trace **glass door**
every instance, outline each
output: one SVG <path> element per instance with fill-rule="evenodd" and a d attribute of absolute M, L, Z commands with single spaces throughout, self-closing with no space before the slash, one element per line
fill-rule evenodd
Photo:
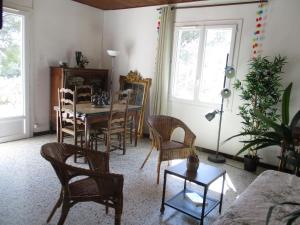
<path fill-rule="evenodd" d="M 29 136 L 28 117 L 28 102 L 26 68 L 25 51 L 26 47 L 25 30 L 25 15 L 23 15 L 18 11 L 5 9 L 3 15 L 3 27 L 0 31 L 0 142 L 14 140 L 27 137 Z"/>

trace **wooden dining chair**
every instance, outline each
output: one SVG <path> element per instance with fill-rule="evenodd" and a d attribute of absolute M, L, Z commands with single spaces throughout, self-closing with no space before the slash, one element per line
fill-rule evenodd
<path fill-rule="evenodd" d="M 178 119 L 170 116 L 159 115 L 155 116 L 149 116 L 147 120 L 147 124 L 149 128 L 150 133 L 152 137 L 152 146 L 148 154 L 141 167 L 142 170 L 151 153 L 154 147 L 159 151 L 158 163 L 157 168 L 157 184 L 159 184 L 159 179 L 161 162 L 166 161 L 177 159 L 184 159 L 188 157 L 193 151 L 195 138 L 196 138 L 195 134 L 189 129 L 185 123 Z M 177 128 L 182 128 L 184 132 L 184 137 L 183 142 L 179 142 L 171 139 L 172 133 Z"/>
<path fill-rule="evenodd" d="M 126 136 L 127 122 L 128 106 L 128 102 L 130 95 L 128 91 L 119 91 L 114 94 L 111 97 L 110 111 L 106 127 L 102 127 L 98 132 L 91 135 L 91 142 L 92 150 L 94 145 L 96 151 L 98 142 L 104 141 L 104 143 L 106 146 L 106 151 L 108 152 L 116 150 L 122 150 L 124 155 L 126 152 Z"/>
<path fill-rule="evenodd" d="M 77 91 L 76 86 L 74 92 L 70 89 L 66 89 L 64 88 L 58 89 L 59 116 L 60 136 L 59 134 L 60 138 L 59 142 L 62 143 L 64 142 L 64 137 L 67 136 L 72 136 L 74 145 L 78 145 L 78 137 L 80 137 L 80 145 L 82 148 L 83 144 L 83 139 L 85 127 L 84 118 L 80 117 L 76 110 L 77 94 L 76 96 Z M 75 154 L 74 158 L 74 162 L 77 162 L 77 154 Z M 68 106 L 70 107 L 65 107 Z"/>
<path fill-rule="evenodd" d="M 82 202 L 95 202 L 106 206 L 106 214 L 109 208 L 115 208 L 115 225 L 120 225 L 123 206 L 123 186 L 124 180 L 123 175 L 115 174 L 109 172 L 109 158 L 107 153 L 98 152 L 80 148 L 80 147 L 72 145 L 59 143 L 49 143 L 41 146 L 41 156 L 51 163 L 58 177 L 61 184 L 61 189 L 60 196 L 49 216 L 47 220 L 47 224 L 49 222 L 58 208 L 62 206 L 62 210 L 58 225 L 63 225 L 70 209 L 72 207 L 76 204 Z M 66 160 L 73 155 L 82 152 L 84 152 L 89 165 L 89 169 L 85 169 L 72 166 L 66 163 Z M 73 178 L 77 178 L 74 182 Z"/>
<path fill-rule="evenodd" d="M 134 142 L 133 141 L 133 137 L 135 140 L 135 147 L 137 144 L 137 137 L 135 134 L 139 135 L 137 136 L 142 136 L 143 134 L 144 117 L 147 105 L 150 87 L 151 87 L 151 82 L 152 82 L 151 78 L 143 78 L 139 72 L 135 71 L 131 71 L 125 76 L 120 75 L 119 81 L 120 85 L 120 89 L 121 91 L 128 90 L 132 90 L 132 92 L 130 96 L 129 103 L 131 105 L 136 105 L 141 106 L 139 117 L 138 121 L 135 121 L 133 117 L 132 116 L 128 118 L 128 136 L 130 139 L 130 143 Z M 135 131 L 135 126 L 139 130 Z M 137 127 L 135 124 L 135 122 L 137 122 Z"/>

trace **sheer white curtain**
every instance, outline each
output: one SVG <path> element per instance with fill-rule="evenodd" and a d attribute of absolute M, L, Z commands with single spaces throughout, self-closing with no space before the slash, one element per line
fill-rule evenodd
<path fill-rule="evenodd" d="M 156 67 L 154 79 L 154 97 L 153 104 L 154 102 L 153 111 L 153 115 L 168 114 L 168 101 L 169 83 L 171 70 L 172 48 L 173 34 L 174 28 L 175 10 L 172 10 L 172 6 L 166 6 L 161 9 L 161 19 L 160 23 L 159 36 L 157 50 L 156 63 Z"/>

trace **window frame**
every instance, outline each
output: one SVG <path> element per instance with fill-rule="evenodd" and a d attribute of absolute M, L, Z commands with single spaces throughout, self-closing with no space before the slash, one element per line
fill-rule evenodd
<path fill-rule="evenodd" d="M 230 52 L 231 56 L 228 63 L 230 65 L 237 69 L 238 54 L 239 50 L 241 34 L 242 27 L 243 23 L 242 19 L 239 20 L 228 20 L 212 21 L 182 22 L 175 23 L 174 30 L 173 48 L 171 64 L 171 75 L 169 93 L 169 100 L 170 102 L 187 104 L 192 105 L 208 108 L 216 107 L 220 106 L 221 102 L 221 97 L 220 99 L 220 103 L 212 103 L 204 102 L 199 100 L 199 93 L 201 86 L 201 81 L 203 78 L 203 71 L 204 55 L 206 38 L 206 34 L 207 28 L 233 28 L 232 42 Z M 180 29 L 189 28 L 189 27 L 202 29 L 201 34 L 201 38 L 198 51 L 198 58 L 196 80 L 195 88 L 194 93 L 194 99 L 192 100 L 181 99 L 173 96 L 173 90 L 175 79 L 174 74 L 176 70 L 176 65 L 177 53 L 178 51 L 177 46 L 179 38 L 179 33 Z M 224 108 L 228 110 L 232 110 L 233 101 L 233 97 L 225 100 L 224 102 Z M 227 85 L 230 89 L 232 80 L 230 81 L 227 80 Z"/>

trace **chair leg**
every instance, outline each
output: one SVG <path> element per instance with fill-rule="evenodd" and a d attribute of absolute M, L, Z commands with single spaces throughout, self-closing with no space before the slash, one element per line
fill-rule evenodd
<path fill-rule="evenodd" d="M 74 138 L 74 145 L 77 146 L 77 135 L 75 133 Z"/>
<path fill-rule="evenodd" d="M 75 135 L 74 138 L 74 145 L 77 146 L 77 135 Z M 74 155 L 74 163 L 77 163 L 77 159 L 78 157 L 76 153 Z"/>
<path fill-rule="evenodd" d="M 149 158 L 152 152 L 153 148 L 154 147 L 152 147 L 149 152 L 144 161 L 141 167 L 139 168 L 142 169 Z"/>
<path fill-rule="evenodd" d="M 63 133 L 60 129 L 60 143 L 63 143 L 64 142 L 64 138 Z"/>
<path fill-rule="evenodd" d="M 61 190 L 60 196 L 54 207 L 51 212 L 47 220 L 47 223 L 51 222 L 50 221 L 57 209 L 58 208 L 60 207 L 62 203 L 63 197 L 62 191 Z"/>
<path fill-rule="evenodd" d="M 57 225 L 63 225 L 70 209 L 69 203 L 68 202 L 64 202 L 62 208 L 61 216 Z"/>
<path fill-rule="evenodd" d="M 98 148 L 98 145 L 97 138 L 96 136 L 95 143 L 95 149 L 97 152 Z"/>
<path fill-rule="evenodd" d="M 160 173 L 160 169 L 161 163 L 159 160 L 157 168 L 157 184 L 159 184 Z"/>
<path fill-rule="evenodd" d="M 108 214 L 109 210 L 109 208 L 107 204 L 106 206 L 106 214 Z"/>
<path fill-rule="evenodd" d="M 93 141 L 91 137 L 90 136 L 89 145 L 91 150 L 94 150 L 93 143 Z"/>
<path fill-rule="evenodd" d="M 131 121 L 130 128 L 130 144 L 132 144 L 133 140 L 133 124 Z"/>
<path fill-rule="evenodd" d="M 106 150 L 108 154 L 110 151 L 110 138 L 111 140 L 110 134 L 107 134 L 106 137 L 106 148 L 108 150 Z"/>
<path fill-rule="evenodd" d="M 80 147 L 83 148 L 83 136 L 81 132 L 80 137 Z"/>
<path fill-rule="evenodd" d="M 123 135 L 122 134 L 123 140 L 123 155 L 127 154 L 126 153 L 126 129 Z"/>
<path fill-rule="evenodd" d="M 121 214 L 117 213 L 115 215 L 115 225 L 120 225 L 121 223 Z"/>

